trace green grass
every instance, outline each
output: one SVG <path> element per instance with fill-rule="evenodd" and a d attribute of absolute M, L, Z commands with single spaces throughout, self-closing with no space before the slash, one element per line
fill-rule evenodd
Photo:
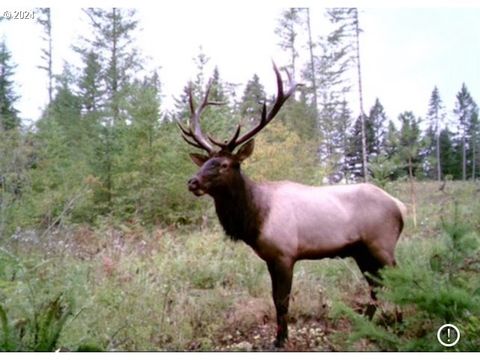
<path fill-rule="evenodd" d="M 259 321 L 257 317 L 241 315 L 244 310 L 257 311 L 247 307 L 254 302 L 267 304 L 259 310 L 267 314 L 270 327 L 274 329 L 273 308 L 270 297 L 270 281 L 265 265 L 246 245 L 227 240 L 214 221 L 209 229 L 183 228 L 179 229 L 145 228 L 137 224 L 124 224 L 114 227 L 104 225 L 94 229 L 79 225 L 56 229 L 38 237 L 19 232 L 15 239 L 3 242 L 0 252 L 0 304 L 3 310 L 0 314 L 0 346 L 4 350 L 36 350 L 34 319 L 40 334 L 51 334 L 50 349 L 54 348 L 135 351 L 162 350 L 213 350 L 225 333 L 246 332 Z M 480 207 L 476 185 L 464 183 L 449 183 L 445 193 L 439 192 L 437 183 L 418 183 L 417 187 L 418 221 L 417 229 L 409 219 L 397 250 L 398 264 L 414 263 L 419 266 L 427 261 L 441 240 L 442 220 L 452 218 L 455 202 L 463 220 L 480 232 Z M 296 265 L 290 316 L 293 322 L 311 318 L 330 318 L 330 312 L 337 302 L 346 302 L 350 307 L 356 301 L 367 300 L 368 292 L 365 282 L 352 260 L 326 260 L 300 262 Z M 389 184 L 392 194 L 409 204 L 408 183 Z M 56 312 L 52 312 L 52 302 L 58 298 Z M 46 323 L 43 319 L 50 315 L 56 320 Z M 241 309 L 243 303 L 247 309 Z"/>

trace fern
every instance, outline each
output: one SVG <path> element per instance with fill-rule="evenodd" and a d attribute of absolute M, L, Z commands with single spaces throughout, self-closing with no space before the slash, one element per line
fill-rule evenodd
<path fill-rule="evenodd" d="M 7 315 L 2 305 L 0 305 L 0 314 L 1 330 L 2 330 L 0 338 L 0 351 L 14 351 L 17 349 L 17 345 L 13 338 L 11 329 L 10 325 L 8 321 Z"/>
<path fill-rule="evenodd" d="M 54 300 L 50 302 L 44 307 L 43 312 L 39 315 L 40 320 L 38 323 L 38 333 L 35 337 L 37 340 L 34 346 L 34 351 L 52 351 L 56 349 L 59 338 L 66 321 L 72 314 L 70 306 L 63 304 L 63 294 L 59 294 Z"/>

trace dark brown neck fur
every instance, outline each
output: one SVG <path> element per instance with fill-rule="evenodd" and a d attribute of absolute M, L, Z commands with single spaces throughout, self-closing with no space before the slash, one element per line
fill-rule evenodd
<path fill-rule="evenodd" d="M 217 214 L 226 234 L 231 237 L 234 241 L 242 240 L 250 246 L 254 246 L 259 235 L 261 226 L 268 210 L 268 208 L 261 197 L 262 195 L 254 182 L 245 177 L 240 173 L 230 186 L 217 189 L 212 195 L 214 199 Z"/>

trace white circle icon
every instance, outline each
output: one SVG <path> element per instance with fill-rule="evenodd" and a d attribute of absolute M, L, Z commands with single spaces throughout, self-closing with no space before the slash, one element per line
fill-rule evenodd
<path fill-rule="evenodd" d="M 456 345 L 459 341 L 460 339 L 460 332 L 458 328 L 454 325 L 450 324 L 445 324 L 439 328 L 437 332 L 437 338 L 440 344 L 446 347 L 452 347 Z"/>

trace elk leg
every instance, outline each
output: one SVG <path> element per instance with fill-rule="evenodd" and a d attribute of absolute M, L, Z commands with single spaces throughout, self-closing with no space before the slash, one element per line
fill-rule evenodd
<path fill-rule="evenodd" d="M 373 317 L 377 309 L 377 299 L 376 290 L 379 285 L 378 281 L 377 280 L 370 277 L 371 276 L 377 278 L 380 276 L 378 272 L 379 269 L 378 269 L 374 271 L 371 270 L 363 273 L 370 287 L 370 293 L 371 301 L 367 306 L 365 311 L 365 315 L 371 320 Z"/>
<path fill-rule="evenodd" d="M 268 267 L 272 282 L 272 294 L 277 316 L 277 332 L 276 339 L 274 343 L 274 347 L 283 347 L 288 336 L 287 316 L 292 282 L 293 270 L 293 266 L 287 263 L 284 263 L 280 261 L 274 261 L 272 262 L 268 262 Z"/>
<path fill-rule="evenodd" d="M 365 277 L 369 285 L 370 289 L 371 302 L 367 306 L 365 311 L 365 315 L 371 320 L 376 311 L 377 307 L 377 303 L 376 288 L 380 285 L 379 280 L 380 276 L 379 271 L 387 263 L 377 259 L 369 250 L 367 247 L 362 247 L 360 251 L 354 256 L 354 258 L 360 270 Z"/>
<path fill-rule="evenodd" d="M 396 261 L 393 252 L 382 250 L 373 251 L 376 249 L 370 250 L 365 245 L 354 257 L 361 271 L 364 275 L 370 287 L 370 293 L 372 302 L 366 306 L 365 315 L 371 320 L 377 309 L 377 300 L 376 291 L 380 284 L 379 279 L 380 281 L 381 276 L 379 272 L 384 266 L 396 266 Z M 403 315 L 400 309 L 396 305 L 395 310 L 395 321 L 399 322 L 403 322 Z"/>

